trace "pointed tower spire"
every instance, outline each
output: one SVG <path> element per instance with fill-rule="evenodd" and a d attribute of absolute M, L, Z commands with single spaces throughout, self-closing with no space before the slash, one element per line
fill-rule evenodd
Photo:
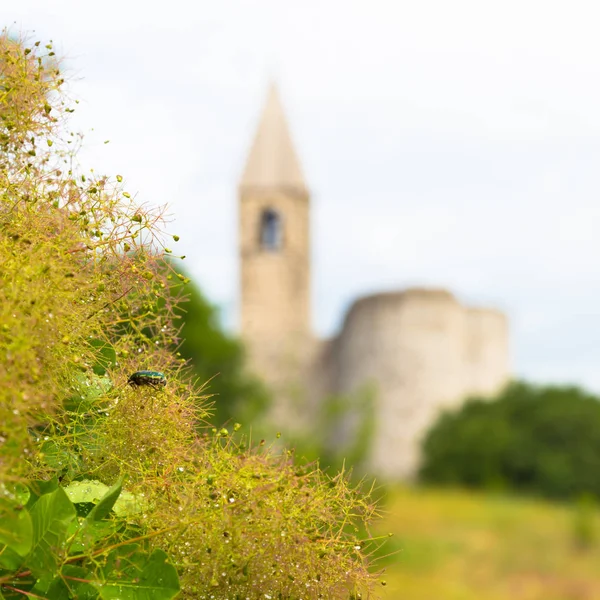
<path fill-rule="evenodd" d="M 242 336 L 247 346 L 251 369 L 264 378 L 273 391 L 275 400 L 272 409 L 273 422 L 294 427 L 300 422 L 303 405 L 298 396 L 313 341 L 310 314 L 310 254 L 310 198 L 275 86 L 271 86 L 258 128 L 239 187 L 240 318 Z"/>
<path fill-rule="evenodd" d="M 254 140 L 246 164 L 240 183 L 240 188 L 285 189 L 295 189 L 303 192 L 307 191 L 299 161 L 294 148 L 285 116 L 276 86 L 273 82 L 269 89 L 268 95 Z"/>

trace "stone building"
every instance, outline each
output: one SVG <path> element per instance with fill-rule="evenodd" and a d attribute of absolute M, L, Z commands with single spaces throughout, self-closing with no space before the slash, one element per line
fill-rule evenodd
<path fill-rule="evenodd" d="M 276 400 L 271 419 L 282 426 L 301 427 L 314 418 L 316 406 L 327 394 L 352 394 L 367 382 L 375 386 L 374 422 L 375 430 L 368 460 L 370 470 L 388 478 L 410 478 L 419 464 L 419 441 L 443 408 L 458 405 L 470 394 L 492 395 L 508 380 L 508 327 L 505 315 L 494 309 L 464 307 L 449 291 L 434 289 L 411 289 L 370 295 L 353 302 L 338 333 L 332 340 L 319 340 L 311 332 L 310 198 L 276 88 L 271 86 L 239 186 L 239 230 L 241 271 L 241 334 L 248 347 L 251 365 L 273 388 Z M 352 425 L 340 423 L 339 436 L 351 435 Z"/>

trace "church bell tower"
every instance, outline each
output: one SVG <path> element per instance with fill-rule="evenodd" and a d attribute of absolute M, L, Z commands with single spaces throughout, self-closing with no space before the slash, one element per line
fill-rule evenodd
<path fill-rule="evenodd" d="M 271 85 L 239 186 L 239 236 L 241 287 L 241 334 L 248 348 L 251 367 L 274 389 L 276 402 L 272 417 L 288 422 L 294 417 L 292 390 L 298 386 L 307 358 L 309 344 L 312 338 L 310 322 L 310 277 L 309 194 L 292 141 L 277 89 Z"/>

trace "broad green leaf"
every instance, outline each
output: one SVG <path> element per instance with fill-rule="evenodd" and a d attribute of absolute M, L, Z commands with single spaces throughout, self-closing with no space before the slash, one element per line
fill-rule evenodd
<path fill-rule="evenodd" d="M 120 522 L 113 519 L 105 521 L 94 521 L 87 523 L 84 527 L 83 525 L 76 530 L 73 538 L 69 544 L 69 552 L 72 554 L 81 554 L 93 549 L 97 548 L 99 544 L 105 544 L 107 539 L 111 537 L 118 529 Z"/>
<path fill-rule="evenodd" d="M 19 569 L 24 563 L 25 559 L 18 555 L 15 551 L 8 547 L 4 547 L 0 552 L 0 569 L 5 569 L 5 570 L 13 572 Z"/>
<path fill-rule="evenodd" d="M 91 585 L 94 575 L 85 568 L 73 565 L 64 565 L 61 570 L 62 576 L 66 584 L 70 589 L 73 597 L 75 597 L 79 600 L 95 600 L 99 597 L 96 589 Z"/>
<path fill-rule="evenodd" d="M 33 574 L 37 576 L 55 571 L 62 551 L 68 525 L 76 516 L 75 508 L 62 488 L 59 488 L 49 494 L 42 495 L 30 511 L 33 525 L 33 546 L 27 563 Z"/>
<path fill-rule="evenodd" d="M 94 480 L 86 480 L 78 482 L 73 482 L 64 489 L 77 510 L 78 515 L 84 515 L 85 519 L 81 523 L 75 521 L 70 524 L 67 536 L 72 539 L 70 546 L 70 553 L 77 552 L 81 553 L 96 547 L 100 541 L 110 537 L 123 523 L 122 519 L 142 510 L 141 504 L 132 493 L 122 491 L 122 482 L 120 481 L 110 488 L 101 482 Z M 113 511 L 116 518 L 106 519 Z"/>
<path fill-rule="evenodd" d="M 28 483 L 30 494 L 29 499 L 25 507 L 31 510 L 31 509 L 41 496 L 48 494 L 58 489 L 58 482 L 56 477 L 51 478 L 53 479 L 47 481 L 41 480 L 33 480 Z"/>
<path fill-rule="evenodd" d="M 65 489 L 66 492 L 73 504 L 90 503 L 96 504 L 103 500 L 105 495 L 109 496 L 110 492 L 109 487 L 100 481 L 94 480 L 85 480 L 71 483 Z M 141 498 L 126 490 L 122 490 L 115 500 L 114 504 L 111 508 L 117 516 L 124 517 L 128 517 L 141 513 L 144 507 L 144 503 Z"/>
<path fill-rule="evenodd" d="M 31 549 L 33 538 L 33 527 L 30 515 L 23 505 L 4 498 L 0 498 L 0 544 L 5 544 L 21 556 L 26 556 Z"/>
<path fill-rule="evenodd" d="M 77 600 L 96 600 L 98 597 L 98 593 L 94 587 L 89 583 L 94 577 L 87 569 L 73 565 L 64 565 L 61 570 L 61 573 L 53 577 L 49 576 L 45 576 L 39 579 L 32 591 L 40 596 L 49 600 L 65 600 L 69 598 L 77 598 Z"/>
<path fill-rule="evenodd" d="M 76 372 L 70 387 L 71 395 L 64 400 L 63 403 L 65 410 L 80 413 L 85 413 L 91 410 L 98 399 L 104 396 L 112 387 L 112 382 L 108 376 L 99 376 L 95 373 L 90 373 Z"/>
<path fill-rule="evenodd" d="M 109 515 L 121 491 L 121 479 L 110 489 L 99 482 L 88 482 L 82 489 L 80 485 L 71 499 L 75 497 L 87 499 L 92 497 L 95 491 L 98 491 L 99 485 L 104 486 L 107 490 L 96 504 L 89 512 L 76 533 L 71 546 L 71 552 L 83 552 L 96 546 L 98 542 L 111 536 L 116 530 L 121 523 L 116 519 L 105 520 Z M 75 506 L 82 506 L 78 502 Z"/>
<path fill-rule="evenodd" d="M 69 522 L 66 532 L 66 539 L 69 541 L 68 546 L 68 554 L 77 554 L 82 552 L 83 548 L 77 547 L 80 545 L 74 543 L 73 541 L 80 531 L 83 518 L 78 515 L 76 518 Z M 77 507 L 83 505 L 74 505 L 77 511 Z"/>
<path fill-rule="evenodd" d="M 66 538 L 68 541 L 68 551 L 70 555 L 77 554 L 83 554 L 98 547 L 99 543 L 106 542 L 118 529 L 123 523 L 115 519 L 100 521 L 87 521 L 82 518 L 76 518 L 69 523 L 66 534 Z M 79 503 L 74 505 L 79 515 L 81 514 L 79 510 L 82 507 L 89 507 L 86 514 L 89 514 L 94 507 L 92 503 Z"/>
<path fill-rule="evenodd" d="M 64 580 L 60 576 L 56 576 L 44 592 L 44 597 L 48 600 L 65 600 L 72 597 L 66 584 Z M 34 587 L 34 594 L 36 590 Z"/>
<path fill-rule="evenodd" d="M 97 339 L 92 339 L 89 343 L 94 348 L 96 361 L 92 368 L 95 374 L 102 376 L 106 374 L 107 369 L 115 366 L 117 358 L 115 349 L 112 345 L 103 340 Z"/>
<path fill-rule="evenodd" d="M 66 473 L 71 476 L 81 470 L 81 458 L 68 447 L 64 445 L 64 440 L 58 439 L 51 439 L 44 441 L 40 448 L 40 454 L 45 464 L 57 472 Z"/>
<path fill-rule="evenodd" d="M 75 423 L 72 428 L 73 434 L 77 439 L 80 447 L 89 455 L 92 455 L 98 457 L 104 454 L 105 448 L 103 441 L 99 437 L 96 426 L 97 424 L 97 417 L 105 417 L 106 413 L 102 412 L 102 409 L 96 409 L 95 414 L 96 419 L 91 423 L 89 419 L 82 423 Z"/>
<path fill-rule="evenodd" d="M 103 456 L 102 447 L 98 440 L 98 436 L 95 429 L 96 421 L 88 417 L 85 422 L 69 424 L 61 435 L 53 436 L 46 436 L 40 447 L 40 456 L 47 465 L 57 472 L 61 473 L 70 480 L 82 472 L 84 463 L 82 456 L 89 458 Z M 73 448 L 72 439 L 77 439 L 77 445 Z"/>
<path fill-rule="evenodd" d="M 56 577 L 55 573 L 47 573 L 42 575 L 36 580 L 34 585 L 31 591 L 35 593 L 43 595 L 45 597 L 48 590 Z"/>
<path fill-rule="evenodd" d="M 107 517 L 117 501 L 122 490 L 122 479 L 119 479 L 119 481 L 109 489 L 106 492 L 89 514 L 86 519 L 86 522 L 99 521 Z"/>
<path fill-rule="evenodd" d="M 124 490 L 121 493 L 115 504 L 113 509 L 116 515 L 125 518 L 142 513 L 146 505 L 146 501 L 138 495 L 136 495 L 131 492 Z"/>
<path fill-rule="evenodd" d="M 22 505 L 26 505 L 28 502 L 31 494 L 29 489 L 25 484 L 17 483 L 14 487 L 15 500 Z"/>
<path fill-rule="evenodd" d="M 109 574 L 114 570 L 117 570 L 121 564 L 125 565 L 124 570 L 127 565 L 133 565 L 136 559 L 137 560 L 143 559 L 145 555 L 140 549 L 140 545 L 138 543 L 132 542 L 113 549 L 107 552 L 104 564 L 100 570 L 99 577 L 102 579 L 107 579 Z"/>
<path fill-rule="evenodd" d="M 71 483 L 67 486 L 64 489 L 71 502 L 75 504 L 80 503 L 88 503 L 97 504 L 105 495 L 109 489 L 109 487 L 100 481 L 94 480 L 85 480 L 83 481 L 76 481 Z"/>
<path fill-rule="evenodd" d="M 178 576 L 175 567 L 167 562 L 168 557 L 165 552 L 159 549 L 155 550 L 149 557 L 144 553 L 133 550 L 131 545 L 125 561 L 119 552 L 119 557 L 107 563 L 115 569 L 104 570 L 106 578 L 103 582 L 96 582 L 95 586 L 103 600 L 169 600 L 179 593 L 180 588 Z"/>

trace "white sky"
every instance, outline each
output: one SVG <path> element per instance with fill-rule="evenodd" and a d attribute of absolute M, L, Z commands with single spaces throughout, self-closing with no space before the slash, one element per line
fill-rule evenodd
<path fill-rule="evenodd" d="M 595 0 L 293 0 L 178 0 L 164 1 L 0 0 L 2 23 L 55 42 L 71 76 L 71 91 L 81 102 L 75 115 L 75 128 L 90 132 L 82 159 L 99 172 L 124 174 L 129 190 L 145 203 L 169 204 L 175 220 L 169 228 L 183 239 L 176 245 L 199 284 L 222 309 L 225 321 L 234 324 L 237 310 L 236 188 L 270 78 L 277 79 L 313 199 L 313 293 L 316 330 L 323 335 L 334 332 L 350 302 L 358 295 L 417 284 L 448 287 L 464 302 L 502 307 L 511 318 L 514 373 L 538 381 L 571 381 L 600 391 L 600 169 L 600 3 Z"/>

